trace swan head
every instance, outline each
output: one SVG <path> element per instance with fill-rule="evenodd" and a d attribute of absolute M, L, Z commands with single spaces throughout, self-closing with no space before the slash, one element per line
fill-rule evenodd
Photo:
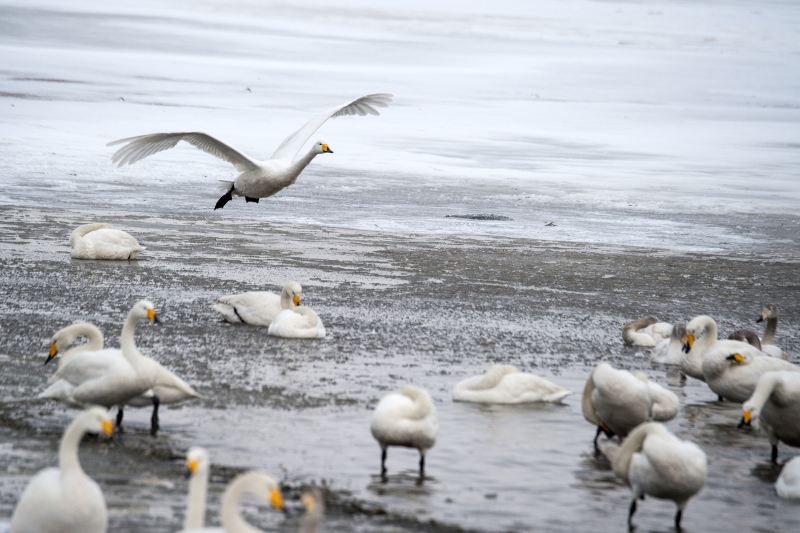
<path fill-rule="evenodd" d="M 300 284 L 296 282 L 290 282 L 283 286 L 281 297 L 282 309 L 293 309 L 301 305 L 302 297 L 302 288 Z"/>
<path fill-rule="evenodd" d="M 59 353 L 64 351 L 77 340 L 78 335 L 74 333 L 75 328 L 68 326 L 61 329 L 54 334 L 50 342 L 47 359 L 44 364 L 48 364 L 51 360 L 55 359 Z"/>
<path fill-rule="evenodd" d="M 316 154 L 329 153 L 334 153 L 328 144 L 323 141 L 318 141 L 314 146 L 314 151 Z"/>
<path fill-rule="evenodd" d="M 684 352 L 689 353 L 695 341 L 705 333 L 711 324 L 716 325 L 715 321 L 710 317 L 706 315 L 701 315 L 692 319 L 686 326 L 686 333 L 682 339 Z"/>
<path fill-rule="evenodd" d="M 186 464 L 186 477 L 192 477 L 198 474 L 198 473 L 203 474 L 207 473 L 209 468 L 209 461 L 208 454 L 204 448 L 198 447 L 193 447 L 188 450 L 185 466 Z"/>
<path fill-rule="evenodd" d="M 739 423 L 740 428 L 744 426 L 748 427 L 751 426 L 751 422 L 759 417 L 761 411 L 754 401 L 748 401 L 743 404 L 742 411 L 742 417 Z"/>
<path fill-rule="evenodd" d="M 762 308 L 760 317 L 755 322 L 760 322 L 771 319 L 778 319 L 778 306 L 775 304 L 767 304 Z"/>
<path fill-rule="evenodd" d="M 138 320 L 142 320 L 146 319 L 155 323 L 159 323 L 159 320 L 153 304 L 146 300 L 138 301 L 131 310 L 130 315 L 134 317 Z"/>
<path fill-rule="evenodd" d="M 76 421 L 86 432 L 106 435 L 107 436 L 112 436 L 114 426 L 112 421 L 108 416 L 106 409 L 99 407 L 90 407 L 76 417 Z"/>

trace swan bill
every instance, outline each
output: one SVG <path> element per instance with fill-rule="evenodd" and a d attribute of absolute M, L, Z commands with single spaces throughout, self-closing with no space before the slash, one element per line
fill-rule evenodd
<path fill-rule="evenodd" d="M 57 342 L 51 342 L 47 358 L 44 363 L 44 365 L 46 365 L 57 356 L 58 352 Z"/>
<path fill-rule="evenodd" d="M 325 153 L 334 153 L 330 148 L 328 144 L 324 143 L 321 146 L 322 152 Z"/>
<path fill-rule="evenodd" d="M 194 475 L 199 467 L 199 463 L 198 459 L 194 458 L 186 459 L 186 468 L 184 477 L 188 479 L 189 478 Z"/>
<path fill-rule="evenodd" d="M 690 334 L 687 335 L 682 338 L 683 345 L 683 349 L 684 353 L 689 353 L 695 341 L 695 339 L 694 335 Z"/>
<path fill-rule="evenodd" d="M 114 425 L 112 421 L 111 420 L 106 418 L 107 419 L 103 419 L 101 423 L 102 433 L 108 437 L 112 436 L 113 432 Z"/>
<path fill-rule="evenodd" d="M 280 491 L 277 487 L 270 490 L 269 498 L 270 504 L 275 508 L 281 510 L 285 510 L 284 500 Z"/>
<path fill-rule="evenodd" d="M 147 309 L 147 317 L 150 321 L 155 323 L 159 323 L 159 320 L 155 310 L 153 307 Z"/>
<path fill-rule="evenodd" d="M 301 296 L 298 294 L 294 294 L 292 298 L 293 302 L 295 306 L 299 306 L 301 302 Z"/>
<path fill-rule="evenodd" d="M 734 354 L 729 355 L 726 359 L 730 361 L 733 361 L 738 364 L 742 364 L 745 360 L 745 358 L 742 354 L 738 353 L 734 353 Z"/>

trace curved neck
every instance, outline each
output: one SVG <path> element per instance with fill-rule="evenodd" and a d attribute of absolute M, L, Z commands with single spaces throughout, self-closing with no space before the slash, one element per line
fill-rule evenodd
<path fill-rule="evenodd" d="M 777 324 L 777 317 L 772 317 L 767 319 L 767 322 L 764 333 L 760 342 L 764 345 L 769 345 L 773 344 L 776 332 Z"/>
<path fill-rule="evenodd" d="M 261 531 L 253 527 L 248 524 L 241 515 L 240 510 L 240 503 L 243 495 L 247 493 L 259 496 L 259 489 L 266 491 L 263 482 L 259 483 L 260 474 L 253 472 L 249 472 L 239 476 L 230 483 L 223 494 L 220 513 L 222 526 L 225 531 L 231 533 L 257 533 Z M 267 496 L 264 493 L 262 497 Z"/>
<path fill-rule="evenodd" d="M 313 145 L 312 148 L 304 155 L 293 162 L 290 167 L 294 176 L 293 181 L 314 158 L 316 157 L 317 153 Z"/>
<path fill-rule="evenodd" d="M 295 307 L 293 300 L 288 290 L 283 290 L 281 293 L 281 309 L 294 309 Z"/>
<path fill-rule="evenodd" d="M 207 489 L 209 473 L 208 467 L 204 467 L 190 478 L 187 506 L 187 512 L 184 523 L 184 529 L 199 529 L 203 527 L 206 508 Z"/>
<path fill-rule="evenodd" d="M 717 341 L 717 335 L 718 335 L 716 323 L 712 321 L 706 321 L 703 334 L 701 338 L 696 340 L 695 344 L 692 348 L 692 351 L 699 354 L 703 354 L 709 347 Z"/>
<path fill-rule="evenodd" d="M 79 414 L 66 429 L 60 443 L 59 454 L 59 465 L 61 478 L 76 474 L 85 475 L 79 462 L 78 451 L 79 444 L 86 432 L 80 421 L 81 416 Z"/>
<path fill-rule="evenodd" d="M 78 337 L 85 337 L 88 341 L 81 345 L 76 346 L 68 350 L 62 354 L 58 361 L 58 368 L 61 368 L 73 355 L 86 351 L 97 351 L 102 349 L 104 344 L 104 339 L 101 331 L 96 326 L 86 323 L 81 324 L 76 324 L 65 329 L 73 336 L 73 340 Z"/>
<path fill-rule="evenodd" d="M 772 373 L 762 375 L 762 376 L 759 380 L 755 389 L 749 400 L 745 404 L 745 408 L 748 408 L 759 413 L 772 394 L 779 377 Z"/>
<path fill-rule="evenodd" d="M 134 368 L 136 368 L 142 357 L 136 346 L 134 336 L 136 326 L 139 320 L 131 311 L 128 315 L 124 324 L 120 338 L 120 343 L 122 354 Z"/>
<path fill-rule="evenodd" d="M 654 423 L 644 423 L 635 428 L 625 439 L 616 451 L 612 460 L 612 465 L 613 469 L 618 476 L 624 480 L 628 480 L 628 473 L 633 454 L 641 450 L 645 438 L 659 426 Z"/>

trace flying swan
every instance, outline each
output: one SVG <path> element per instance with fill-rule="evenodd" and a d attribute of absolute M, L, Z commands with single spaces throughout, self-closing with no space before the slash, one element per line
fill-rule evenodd
<path fill-rule="evenodd" d="M 545 379 L 529 373 L 523 373 L 513 366 L 509 365 L 495 364 L 488 369 L 485 374 L 468 378 L 458 383 L 453 390 L 453 400 L 457 401 L 496 404 L 511 404 L 541 402 L 559 402 L 571 392 Z"/>
<path fill-rule="evenodd" d="M 380 115 L 376 108 L 388 106 L 394 95 L 383 93 L 366 95 L 338 106 L 315 117 L 285 139 L 268 160 L 262 161 L 250 158 L 231 146 L 205 133 L 199 132 L 160 133 L 125 138 L 111 142 L 108 146 L 126 143 L 112 155 L 112 162 L 121 166 L 128 165 L 154 154 L 173 147 L 180 141 L 184 141 L 214 156 L 231 163 L 240 173 L 233 182 L 225 182 L 226 192 L 217 202 L 214 209 L 222 208 L 235 196 L 244 196 L 247 202 L 258 203 L 259 199 L 271 196 L 293 183 L 304 169 L 318 154 L 333 153 L 328 144 L 322 141 L 315 143 L 308 152 L 298 157 L 299 152 L 311 136 L 330 118 L 354 115 Z"/>

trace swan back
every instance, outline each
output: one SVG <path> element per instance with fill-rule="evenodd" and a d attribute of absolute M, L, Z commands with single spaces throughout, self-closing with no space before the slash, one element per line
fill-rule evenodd
<path fill-rule="evenodd" d="M 383 397 L 375 408 L 371 425 L 371 431 L 375 439 L 384 447 L 392 445 L 416 448 L 424 452 L 434 446 L 438 425 L 435 408 L 429 394 L 425 390 L 408 384 L 398 392 L 391 393 Z"/>
<path fill-rule="evenodd" d="M 70 244 L 72 248 L 72 257 L 82 259 L 127 260 L 135 259 L 138 255 L 144 249 L 133 236 L 123 231 L 111 228 L 109 224 L 88 224 L 79 227 L 70 234 Z"/>
<path fill-rule="evenodd" d="M 302 306 L 294 309 L 284 309 L 271 321 L 268 331 L 269 335 L 287 338 L 324 338 L 326 334 L 325 328 L 321 320 L 313 310 L 307 307 Z"/>
<path fill-rule="evenodd" d="M 655 345 L 652 336 L 640 331 L 656 323 L 657 319 L 651 316 L 642 318 L 626 323 L 623 327 L 623 339 L 626 345 L 649 347 Z"/>
<path fill-rule="evenodd" d="M 613 368 L 610 364 L 603 362 L 596 367 L 590 379 L 593 383 L 589 399 L 592 407 L 593 416 L 604 425 L 616 434 L 624 436 L 634 427 L 650 418 L 652 400 L 647 382 L 626 371 Z"/>
<path fill-rule="evenodd" d="M 508 365 L 492 365 L 485 374 L 465 379 L 456 385 L 453 391 L 453 399 L 457 401 L 488 403 L 509 404 L 531 402 L 557 402 L 567 396 L 570 392 L 547 380 L 532 374 L 519 372 L 515 367 Z"/>

